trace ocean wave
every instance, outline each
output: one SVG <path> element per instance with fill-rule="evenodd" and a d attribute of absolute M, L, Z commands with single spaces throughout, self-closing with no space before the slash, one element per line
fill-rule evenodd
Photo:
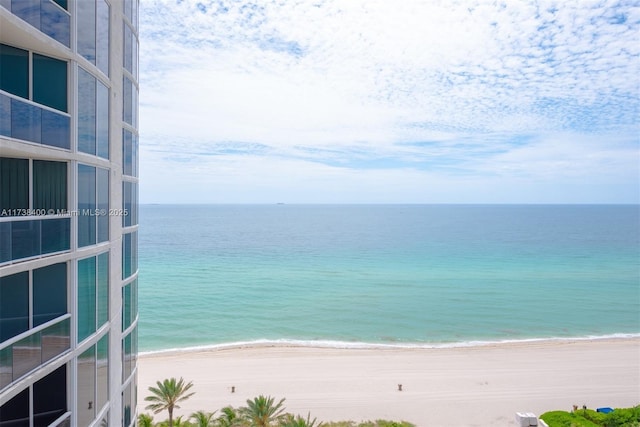
<path fill-rule="evenodd" d="M 548 337 L 517 339 L 491 340 L 476 340 L 453 342 L 407 343 L 386 343 L 356 342 L 325 340 L 267 339 L 263 339 L 204 345 L 146 351 L 139 352 L 140 356 L 205 351 L 211 351 L 256 348 L 282 347 L 301 348 L 352 349 L 372 350 L 397 349 L 432 349 L 480 347 L 497 345 L 554 342 L 567 342 L 640 338 L 640 333 L 615 333 L 604 335 L 593 335 L 570 337 Z"/>

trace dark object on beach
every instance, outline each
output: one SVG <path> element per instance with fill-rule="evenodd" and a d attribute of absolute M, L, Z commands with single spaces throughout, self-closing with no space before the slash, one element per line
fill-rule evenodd
<path fill-rule="evenodd" d="M 402 384 L 398 384 L 398 391 L 402 391 Z"/>
<path fill-rule="evenodd" d="M 602 408 L 597 408 L 596 411 L 602 413 L 607 414 L 614 411 L 614 409 L 610 407 L 600 407 Z"/>
<path fill-rule="evenodd" d="M 231 389 L 231 393 L 235 393 L 235 386 L 232 386 Z"/>

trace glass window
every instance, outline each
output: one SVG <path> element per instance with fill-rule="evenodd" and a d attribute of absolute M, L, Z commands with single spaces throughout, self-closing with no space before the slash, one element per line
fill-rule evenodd
<path fill-rule="evenodd" d="M 27 209 L 29 206 L 29 163 L 27 159 L 0 158 L 0 216 L 15 216 L 10 214 L 6 215 L 2 214 L 1 210 L 20 209 Z"/>
<path fill-rule="evenodd" d="M 133 62 L 133 46 L 132 48 L 133 40 L 133 33 L 130 27 L 126 23 L 123 25 L 124 33 L 124 38 L 123 65 L 125 69 L 131 73 L 133 72 L 132 64 Z"/>
<path fill-rule="evenodd" d="M 41 21 L 39 29 L 44 33 L 68 47 L 70 46 L 70 15 L 62 10 L 50 0 L 41 1 L 40 17 Z M 57 2 L 61 2 L 64 0 L 53 0 Z M 66 1 L 64 1 L 65 5 L 64 9 L 66 9 Z"/>
<path fill-rule="evenodd" d="M 25 140 L 37 143 L 42 143 L 42 109 L 36 106 L 15 99 L 11 99 L 11 133 L 13 138 Z"/>
<path fill-rule="evenodd" d="M 85 153 L 96 155 L 96 79 L 82 68 L 78 68 L 78 150 Z M 88 1 L 83 3 L 94 3 Z"/>
<path fill-rule="evenodd" d="M 37 326 L 67 313 L 67 267 L 66 263 L 60 263 L 37 269 L 33 271 L 33 327 Z"/>
<path fill-rule="evenodd" d="M 0 390 L 1 390 L 8 385 L 13 381 L 13 350 L 11 345 L 0 350 Z M 0 406 L 0 426 L 3 418 L 1 416 L 2 410 Z"/>
<path fill-rule="evenodd" d="M 122 279 L 126 279 L 126 278 L 131 276 L 132 272 L 131 262 L 132 258 L 132 246 L 131 237 L 133 233 L 129 233 L 124 235 L 123 234 L 122 265 L 123 263 L 122 270 Z"/>
<path fill-rule="evenodd" d="M 29 86 L 28 82 L 29 70 L 29 58 L 28 51 L 2 44 L 0 44 L 0 90 L 28 99 L 29 97 Z"/>
<path fill-rule="evenodd" d="M 50 161 L 33 160 L 33 208 L 48 210 L 52 209 L 56 211 L 67 209 L 67 163 Z"/>
<path fill-rule="evenodd" d="M 131 398 L 132 394 L 131 393 L 131 382 L 126 387 L 122 394 L 123 419 L 123 426 L 128 427 L 131 423 L 132 419 Z"/>
<path fill-rule="evenodd" d="M 78 246 L 81 247 L 96 244 L 96 218 L 95 214 L 96 204 L 96 178 L 95 167 L 80 164 L 78 167 L 78 208 L 79 212 L 78 219 Z"/>
<path fill-rule="evenodd" d="M 0 425 L 14 426 L 20 426 L 29 425 L 30 411 L 30 406 L 29 389 L 27 388 L 0 407 Z"/>
<path fill-rule="evenodd" d="M 97 240 L 99 242 L 109 241 L 109 217 L 108 213 L 109 205 L 109 171 L 101 168 L 96 168 L 97 178 L 97 203 L 96 207 L 99 211 L 97 218 Z"/>
<path fill-rule="evenodd" d="M 132 351 L 132 333 L 129 333 L 123 340 L 123 351 L 122 355 L 123 361 L 122 359 L 123 365 L 123 375 L 122 382 L 124 383 L 130 376 L 132 372 L 132 357 L 131 359 Z"/>
<path fill-rule="evenodd" d="M 52 359 L 70 348 L 70 317 L 64 320 L 48 327 L 41 332 L 42 340 L 42 363 Z"/>
<path fill-rule="evenodd" d="M 109 160 L 109 91 L 107 87 L 99 81 L 97 81 L 96 104 L 96 155 Z"/>
<path fill-rule="evenodd" d="M 8 261 L 12 259 L 12 253 L 11 234 L 12 236 L 11 227 L 11 223 L 7 222 L 0 222 L 0 263 Z"/>
<path fill-rule="evenodd" d="M 41 253 L 40 239 L 41 235 L 41 220 L 30 220 L 28 221 L 15 221 L 11 223 L 12 231 L 11 243 L 12 249 L 12 259 L 26 258 L 42 254 Z"/>
<path fill-rule="evenodd" d="M 123 181 L 123 207 L 126 211 L 127 214 L 123 216 L 123 227 L 126 227 L 138 224 L 138 184 L 126 181 Z"/>
<path fill-rule="evenodd" d="M 133 117 L 133 93 L 134 87 L 132 82 L 125 76 L 123 79 L 123 121 L 133 126 L 134 126 Z"/>
<path fill-rule="evenodd" d="M 96 257 L 91 257 L 78 261 L 78 295 L 77 310 L 78 314 L 77 318 L 78 322 L 78 342 L 82 341 L 96 331 Z"/>
<path fill-rule="evenodd" d="M 82 68 L 78 68 L 78 150 L 82 152 L 99 156 L 103 158 L 109 158 L 109 94 L 108 88 L 93 76 Z"/>
<path fill-rule="evenodd" d="M 37 54 L 33 54 L 33 101 L 67 113 L 67 62 Z"/>
<path fill-rule="evenodd" d="M 51 111 L 45 109 L 41 109 L 41 136 L 40 141 L 42 144 L 65 149 L 70 149 L 70 117 Z"/>
<path fill-rule="evenodd" d="M 96 5 L 96 41 L 97 39 L 96 48 L 96 65 L 104 74 L 109 75 L 109 24 L 110 20 L 109 13 L 109 5 L 103 0 L 97 0 Z"/>
<path fill-rule="evenodd" d="M 51 219 L 41 220 L 41 253 L 44 254 L 69 250 L 70 248 L 70 218 L 59 218 L 55 219 Z"/>
<path fill-rule="evenodd" d="M 97 305 L 97 323 L 98 327 L 104 325 L 108 320 L 109 296 L 109 252 L 105 252 L 97 256 Z"/>
<path fill-rule="evenodd" d="M 67 410 L 67 372 L 66 365 L 65 364 L 33 385 L 33 405 L 34 427 L 43 426 L 47 426 L 63 415 Z"/>
<path fill-rule="evenodd" d="M 23 272 L 0 278 L 0 342 L 4 341 L 21 333 L 29 330 L 29 276 L 28 272 Z"/>
<path fill-rule="evenodd" d="M 27 336 L 16 342 L 13 346 L 13 372 L 14 378 L 18 378 L 38 367 L 41 363 L 41 345 L 40 334 L 36 333 Z"/>
<path fill-rule="evenodd" d="M 91 245 L 109 240 L 109 218 L 108 214 L 109 204 L 109 174 L 108 170 L 80 164 L 78 168 L 78 245 L 81 247 Z"/>
<path fill-rule="evenodd" d="M 96 1 L 77 1 L 77 52 L 90 62 L 96 64 Z"/>
<path fill-rule="evenodd" d="M 97 363 L 96 384 L 97 382 L 96 404 L 96 408 L 99 412 L 108 401 L 108 392 L 109 374 L 108 351 L 109 335 L 107 334 L 99 340 L 96 346 Z"/>
<path fill-rule="evenodd" d="M 133 135 L 130 131 L 123 129 L 123 174 L 130 176 L 135 176 L 133 172 Z"/>
<path fill-rule="evenodd" d="M 77 424 L 80 426 L 89 426 L 96 416 L 95 412 L 96 408 L 94 404 L 96 400 L 95 398 L 96 376 L 96 347 L 92 346 L 78 357 L 77 362 L 77 394 L 78 398 L 77 413 Z"/>
<path fill-rule="evenodd" d="M 126 330 L 131 324 L 132 319 L 131 318 L 131 284 L 126 284 L 122 289 L 123 308 L 122 311 L 122 331 Z"/>
<path fill-rule="evenodd" d="M 5 95 L 0 93 L 0 135 L 12 137 L 11 120 L 11 98 Z"/>

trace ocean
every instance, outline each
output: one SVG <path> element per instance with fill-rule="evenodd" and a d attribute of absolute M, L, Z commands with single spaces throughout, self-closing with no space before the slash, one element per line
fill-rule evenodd
<path fill-rule="evenodd" d="M 545 339 L 565 339 L 640 335 L 640 206 L 634 205 L 271 205 L 140 205 L 139 258 L 139 345 L 142 352 L 274 342 L 341 347 L 372 347 L 393 346 L 416 347 L 461 346 L 492 342 Z"/>

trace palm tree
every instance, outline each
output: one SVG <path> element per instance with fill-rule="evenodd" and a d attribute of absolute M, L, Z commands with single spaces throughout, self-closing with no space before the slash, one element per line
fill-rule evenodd
<path fill-rule="evenodd" d="M 228 406 L 221 409 L 220 411 L 222 414 L 215 420 L 217 427 L 233 427 L 238 426 L 242 424 L 242 420 L 239 416 L 236 410 L 232 406 Z"/>
<path fill-rule="evenodd" d="M 286 418 L 280 425 L 280 427 L 323 427 L 323 422 L 318 423 L 315 417 L 312 421 L 310 418 L 310 414 L 309 412 L 306 419 L 299 415 L 294 417 L 292 414 L 288 414 Z"/>
<path fill-rule="evenodd" d="M 180 408 L 176 403 L 186 400 L 194 394 L 193 392 L 187 394 L 187 391 L 193 386 L 192 382 L 185 384 L 182 377 L 177 382 L 175 378 L 170 378 L 163 381 L 164 382 L 157 381 L 157 387 L 149 387 L 149 391 L 153 394 L 146 397 L 144 401 L 153 402 L 145 408 L 153 411 L 156 414 L 166 409 L 169 415 L 168 427 L 174 427 L 173 422 L 173 411 Z"/>
<path fill-rule="evenodd" d="M 213 423 L 213 417 L 216 411 L 212 412 L 197 411 L 197 412 L 191 414 L 189 418 L 195 422 L 194 427 L 211 427 Z"/>
<path fill-rule="evenodd" d="M 138 426 L 141 427 L 153 427 L 153 417 L 147 414 L 141 413 L 138 417 Z"/>
<path fill-rule="evenodd" d="M 282 417 L 284 410 L 283 404 L 285 400 L 283 397 L 277 404 L 274 404 L 274 398 L 261 395 L 251 400 L 247 400 L 247 407 L 240 408 L 240 412 L 245 419 L 249 422 L 251 426 L 260 427 L 270 427 L 271 423 L 278 422 Z"/>

